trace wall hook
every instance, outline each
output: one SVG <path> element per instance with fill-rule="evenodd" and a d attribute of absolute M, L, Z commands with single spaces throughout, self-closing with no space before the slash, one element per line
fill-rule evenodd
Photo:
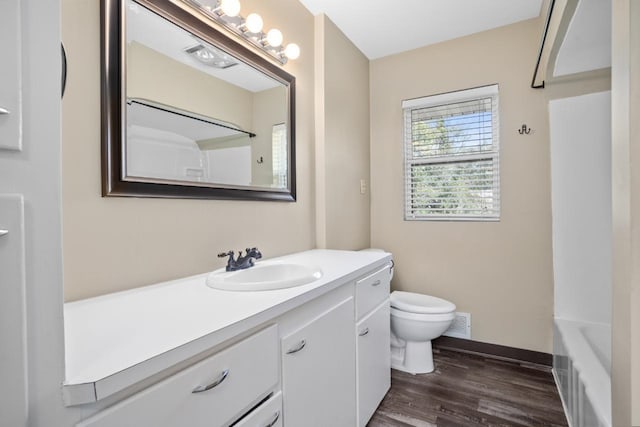
<path fill-rule="evenodd" d="M 263 156 L 259 156 L 261 157 L 256 161 L 259 165 L 260 164 L 264 163 Z"/>
<path fill-rule="evenodd" d="M 518 133 L 522 135 L 525 134 L 529 135 L 532 129 L 527 127 L 526 123 L 525 125 L 524 123 L 521 128 L 521 129 L 518 130 Z"/>

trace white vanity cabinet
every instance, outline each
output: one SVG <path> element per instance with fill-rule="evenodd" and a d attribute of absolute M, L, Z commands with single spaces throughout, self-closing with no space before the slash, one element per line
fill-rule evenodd
<path fill-rule="evenodd" d="M 282 393 L 278 392 L 245 417 L 233 425 L 233 427 L 283 427 L 282 406 Z"/>
<path fill-rule="evenodd" d="M 68 378 L 63 390 L 68 406 L 81 406 L 76 427 L 231 427 L 353 427 L 366 425 L 390 385 L 389 307 L 390 255 L 385 253 L 314 250 L 281 258 L 285 262 L 322 268 L 323 276 L 309 285 L 259 292 L 235 292 L 212 289 L 206 286 L 206 274 L 121 293 L 65 304 Z M 134 325 L 137 331 L 135 340 L 126 335 Z M 141 311 L 145 316 L 145 323 L 139 320 Z"/>
<path fill-rule="evenodd" d="M 355 394 L 355 350 L 354 337 L 351 331 L 354 323 L 354 302 L 352 297 L 348 297 L 281 339 L 282 363 L 282 379 L 284 418 L 284 425 L 290 427 L 347 427 L 356 425 Z"/>
<path fill-rule="evenodd" d="M 277 326 L 273 325 L 214 355 L 101 412 L 77 425 L 79 427 L 134 427 L 151 426 L 155 427 L 198 426 L 227 426 L 275 390 L 278 383 L 278 339 Z"/>
<path fill-rule="evenodd" d="M 357 410 L 358 426 L 362 427 L 366 425 L 390 387 L 390 304 L 389 300 L 390 280 L 390 267 L 386 267 L 356 282 L 357 313 L 356 334 L 357 372 L 356 384 L 357 390 Z"/>

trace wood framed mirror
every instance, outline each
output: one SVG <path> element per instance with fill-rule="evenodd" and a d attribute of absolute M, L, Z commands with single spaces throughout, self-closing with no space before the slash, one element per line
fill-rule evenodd
<path fill-rule="evenodd" d="M 101 64 L 102 126 L 102 196 L 296 201 L 295 165 L 295 78 L 277 65 L 257 54 L 217 27 L 189 1 L 182 3 L 165 0 L 101 0 L 102 60 Z"/>

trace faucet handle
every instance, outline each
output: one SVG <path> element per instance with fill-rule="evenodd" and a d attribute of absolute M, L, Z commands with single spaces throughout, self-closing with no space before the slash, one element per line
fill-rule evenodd
<path fill-rule="evenodd" d="M 228 256 L 233 255 L 233 251 L 229 251 L 227 252 L 223 252 L 218 254 L 217 257 L 222 258 Z"/>
<path fill-rule="evenodd" d="M 262 255 L 260 251 L 259 251 L 257 247 L 253 247 L 255 248 L 251 248 L 251 250 L 253 253 L 255 258 L 258 259 L 262 258 Z"/>

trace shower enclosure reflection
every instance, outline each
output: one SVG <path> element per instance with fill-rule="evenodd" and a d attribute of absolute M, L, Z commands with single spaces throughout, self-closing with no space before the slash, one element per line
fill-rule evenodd
<path fill-rule="evenodd" d="M 147 100 L 129 99 L 127 103 L 127 174 L 133 177 L 165 180 L 206 182 L 233 185 L 251 185 L 252 179 L 251 166 L 251 138 L 255 138 L 255 134 L 237 129 L 234 125 L 155 103 Z"/>

